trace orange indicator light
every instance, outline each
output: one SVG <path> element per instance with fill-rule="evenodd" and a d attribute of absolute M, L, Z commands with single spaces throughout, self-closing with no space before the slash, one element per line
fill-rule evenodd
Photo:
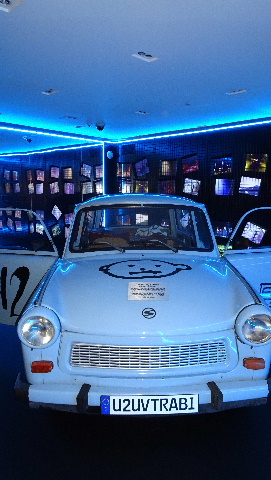
<path fill-rule="evenodd" d="M 31 372 L 34 373 L 47 373 L 51 372 L 54 366 L 52 361 L 33 361 L 31 365 Z"/>
<path fill-rule="evenodd" d="M 245 358 L 243 361 L 243 364 L 245 368 L 255 370 L 265 369 L 265 360 L 262 358 L 258 358 L 253 357 L 249 358 Z"/>

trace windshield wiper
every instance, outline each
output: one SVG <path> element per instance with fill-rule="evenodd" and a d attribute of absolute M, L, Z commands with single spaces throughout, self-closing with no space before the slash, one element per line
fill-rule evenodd
<path fill-rule="evenodd" d="M 170 245 L 169 245 L 165 242 L 159 239 L 148 239 L 148 242 L 156 242 L 160 243 L 165 246 L 167 247 L 175 253 L 178 253 L 178 249 Z"/>
<path fill-rule="evenodd" d="M 92 243 L 95 244 L 106 244 L 114 248 L 120 252 L 123 253 L 125 253 L 125 249 L 114 244 L 107 241 L 98 241 L 96 240 Z"/>

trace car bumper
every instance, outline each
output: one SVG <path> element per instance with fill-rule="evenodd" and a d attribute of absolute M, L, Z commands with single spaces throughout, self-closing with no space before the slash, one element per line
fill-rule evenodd
<path fill-rule="evenodd" d="M 180 386 L 177 391 L 171 391 L 167 388 L 149 388 L 145 393 L 143 389 L 140 393 L 131 387 L 118 389 L 105 387 L 97 386 L 92 386 L 88 384 L 78 385 L 39 384 L 31 385 L 24 380 L 21 374 L 19 374 L 14 387 L 15 399 L 27 402 L 31 408 L 43 408 L 80 413 L 101 414 L 100 399 L 102 395 L 168 395 L 194 393 L 199 394 L 199 408 L 198 413 L 211 413 L 241 407 L 261 405 L 266 403 L 269 391 L 267 380 L 247 381 L 216 382 L 209 382 L 206 384 L 198 384 L 186 386 Z"/>

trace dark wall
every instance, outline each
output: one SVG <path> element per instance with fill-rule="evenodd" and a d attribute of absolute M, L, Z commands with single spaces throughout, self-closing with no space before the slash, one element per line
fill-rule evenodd
<path fill-rule="evenodd" d="M 266 126 L 249 127 L 223 131 L 190 135 L 157 140 L 151 140 L 129 144 L 123 144 L 120 148 L 119 162 L 132 163 L 132 177 L 133 189 L 136 190 L 136 181 L 146 180 L 148 184 L 148 191 L 152 193 L 159 193 L 159 181 L 173 180 L 176 195 L 183 196 L 206 204 L 212 221 L 231 221 L 235 223 L 240 216 L 248 210 L 260 206 L 266 206 L 271 204 L 271 127 Z M 251 195 L 243 193 L 239 193 L 240 181 L 243 176 L 252 178 L 261 179 L 261 183 L 258 196 Z M 268 158 L 265 172 L 258 171 L 258 165 L 250 167 L 252 171 L 245 171 L 247 154 L 258 156 L 267 154 Z M 232 195 L 215 195 L 215 184 L 217 179 L 226 179 L 233 180 L 233 186 Z M 232 171 L 214 175 L 215 161 L 221 157 L 232 157 Z M 183 192 L 185 178 L 199 180 L 201 184 L 197 195 L 193 195 Z M 161 170 L 161 164 L 162 160 L 176 161 L 176 175 L 163 176 Z M 184 174 L 183 164 L 187 163 L 186 157 L 197 155 L 199 170 Z M 149 170 L 144 176 L 138 177 L 136 170 L 136 163 L 145 158 L 148 162 Z"/>
<path fill-rule="evenodd" d="M 0 207 L 24 208 L 44 212 L 44 219 L 46 224 L 51 227 L 56 224 L 61 228 L 53 230 L 58 233 L 53 240 L 62 247 L 65 240 L 65 227 L 69 225 L 65 219 L 65 214 L 72 213 L 75 205 L 97 194 L 96 189 L 101 182 L 102 150 L 100 146 L 87 149 L 85 148 L 74 150 L 57 151 L 49 153 L 25 155 L 13 157 L 2 157 L 0 161 Z M 54 206 L 58 207 L 62 214 L 57 220 L 52 213 Z M 88 186 L 93 192 L 84 194 L 82 188 Z M 90 166 L 90 171 L 81 169 L 83 165 Z M 5 216 L 1 214 L 0 221 L 3 217 L 3 226 L 5 227 Z M 57 169 L 59 173 L 59 178 L 54 177 Z M 89 176 L 82 175 L 85 173 L 89 174 Z M 51 167 L 56 167 L 55 171 Z"/>
<path fill-rule="evenodd" d="M 171 193 L 205 203 L 213 222 L 230 222 L 234 224 L 245 211 L 260 206 L 271 205 L 271 126 L 262 126 L 231 129 L 212 133 L 204 133 L 137 142 L 105 146 L 105 165 L 104 180 L 107 193 L 148 191 L 150 193 Z M 25 156 L 5 157 L 0 160 L 0 194 L 2 207 L 28 208 L 45 211 L 45 220 L 47 224 L 56 222 L 51 213 L 55 204 L 63 214 L 58 221 L 61 231 L 61 242 L 64 237 L 65 215 L 72 212 L 75 204 L 101 193 L 99 189 L 101 185 L 102 147 L 94 147 Z M 260 179 L 261 183 L 258 196 L 240 193 L 239 189 L 241 177 Z M 246 171 L 246 160 L 248 153 L 256 156 L 267 154 L 268 158 L 265 171 L 259 171 L 259 163 L 252 171 Z M 218 179 L 233 180 L 233 187 L 230 195 L 215 194 L 215 184 Z M 228 157 L 232 159 L 231 171 L 215 174 L 214 170 L 216 161 L 221 157 Z M 185 179 L 200 181 L 198 194 L 194 195 L 183 191 Z M 198 169 L 185 173 L 184 168 L 193 156 L 198 161 Z M 84 163 L 92 168 L 90 178 L 82 175 L 81 167 Z M 87 182 L 92 183 L 92 193 L 82 194 L 82 187 Z M 57 166 L 61 172 L 58 179 L 52 178 L 51 166 Z M 29 181 L 27 171 L 32 171 L 32 181 L 35 193 L 29 194 Z M 65 193 L 65 183 L 73 183 L 74 193 Z M 72 168 L 72 179 L 64 179 L 65 168 Z M 50 184 L 58 182 L 59 193 L 51 193 Z M 37 170 L 44 170 L 44 180 L 37 180 Z M 168 172 L 163 171 L 163 164 L 167 160 L 171 166 Z M 43 184 L 43 193 L 37 193 L 37 184 Z M 18 180 L 14 177 L 12 172 L 17 172 Z M 16 184 L 19 184 L 20 191 L 16 192 Z M 9 170 L 11 176 L 7 179 Z"/>

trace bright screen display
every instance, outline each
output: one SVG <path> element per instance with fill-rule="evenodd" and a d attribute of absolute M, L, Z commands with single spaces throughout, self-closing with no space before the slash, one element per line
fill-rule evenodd
<path fill-rule="evenodd" d="M 248 177 L 242 176 L 240 182 L 239 193 L 251 195 L 256 196 L 258 196 L 260 191 L 261 179 Z"/>
<path fill-rule="evenodd" d="M 247 239 L 256 244 L 260 244 L 261 243 L 263 238 L 266 231 L 266 230 L 255 224 L 251 222 L 247 222 L 241 235 L 242 237 Z"/>

